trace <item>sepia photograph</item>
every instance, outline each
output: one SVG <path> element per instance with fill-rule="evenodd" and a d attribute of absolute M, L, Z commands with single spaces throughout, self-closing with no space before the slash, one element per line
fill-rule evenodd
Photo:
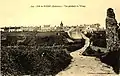
<path fill-rule="evenodd" d="M 118 0 L 80 0 L 37 0 L 13 0 L 9 1 L 5 0 L 0 2 L 1 8 L 0 15 L 0 71 L 0 76 L 120 76 L 120 5 Z"/>

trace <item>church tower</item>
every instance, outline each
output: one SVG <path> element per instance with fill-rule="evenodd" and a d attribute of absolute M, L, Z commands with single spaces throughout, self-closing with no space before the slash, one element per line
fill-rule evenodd
<path fill-rule="evenodd" d="M 60 27 L 64 28 L 63 27 L 63 24 L 61 20 Z"/>

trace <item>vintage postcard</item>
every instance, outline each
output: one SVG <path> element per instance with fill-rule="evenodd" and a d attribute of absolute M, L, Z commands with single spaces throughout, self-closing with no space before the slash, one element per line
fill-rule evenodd
<path fill-rule="evenodd" d="M 119 0 L 58 0 L 5 0 L 1 0 L 0 3 L 0 46 L 0 61 L 1 67 L 0 72 L 0 76 L 119 76 L 120 74 L 120 4 Z"/>

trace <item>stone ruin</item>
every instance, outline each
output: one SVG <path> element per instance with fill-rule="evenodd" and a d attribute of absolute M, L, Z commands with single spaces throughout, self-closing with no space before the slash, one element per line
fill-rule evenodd
<path fill-rule="evenodd" d="M 120 45 L 118 35 L 118 29 L 119 27 L 115 18 L 115 14 L 112 8 L 109 8 L 107 11 L 106 25 L 106 39 L 107 45 L 107 49 L 108 53 L 110 51 L 118 51 L 119 45 Z"/>

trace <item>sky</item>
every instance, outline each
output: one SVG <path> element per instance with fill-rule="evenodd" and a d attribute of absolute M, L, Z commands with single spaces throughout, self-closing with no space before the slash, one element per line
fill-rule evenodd
<path fill-rule="evenodd" d="M 117 21 L 120 22 L 120 4 L 119 0 L 0 0 L 0 27 L 7 26 L 34 26 L 45 25 L 49 25 L 53 26 L 56 25 L 60 25 L 61 20 L 62 21 L 64 25 L 68 25 L 70 26 L 74 25 L 87 24 L 91 24 L 100 23 L 101 25 L 101 27 L 105 27 L 105 24 L 106 12 L 108 8 L 113 8 L 115 12 Z M 58 5 L 62 6 L 67 5 L 82 5 L 86 7 L 36 7 L 36 4 L 37 5 L 55 5 L 59 6 Z M 35 6 L 35 7 L 31 7 L 31 6 Z"/>

